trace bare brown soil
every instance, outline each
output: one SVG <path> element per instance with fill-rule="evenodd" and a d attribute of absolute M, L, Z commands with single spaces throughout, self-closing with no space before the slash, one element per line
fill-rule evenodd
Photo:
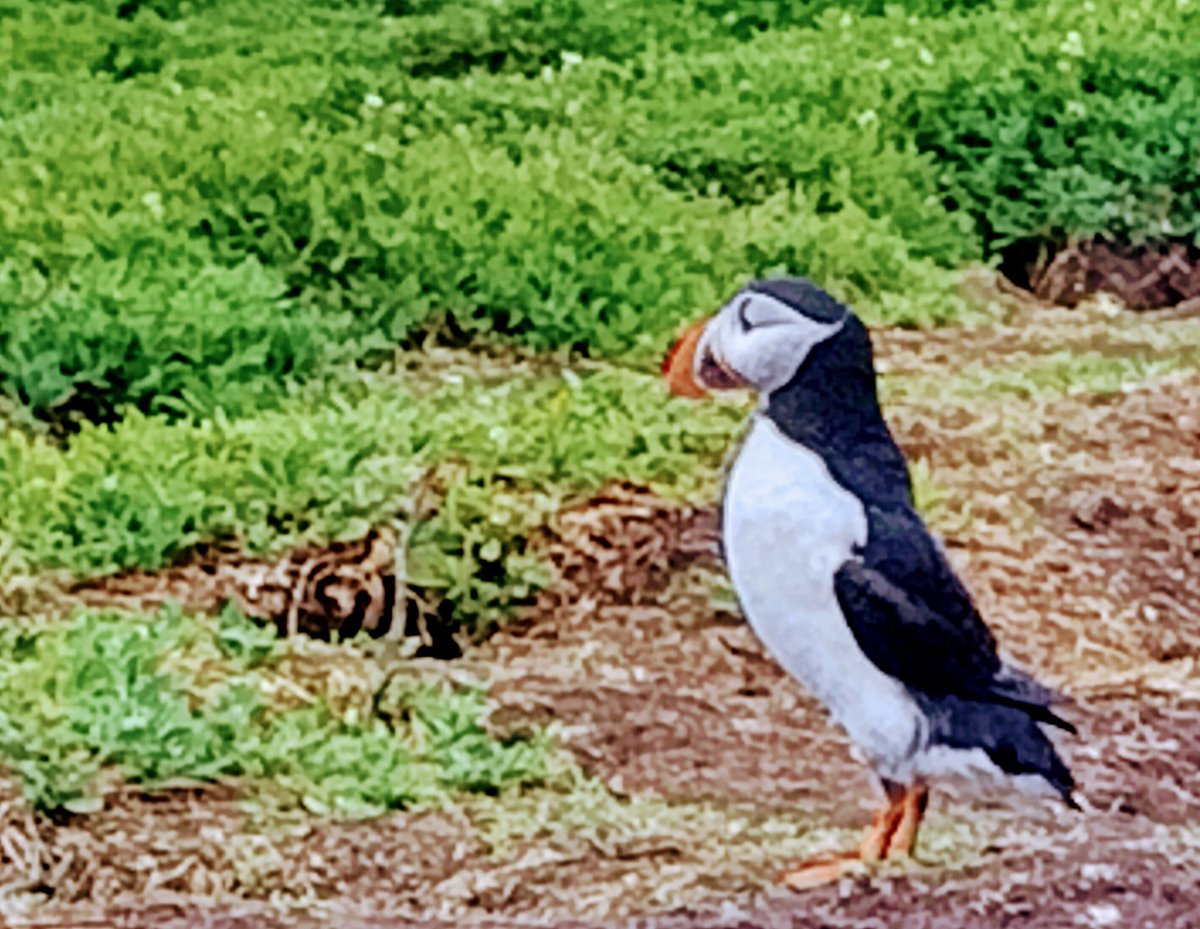
<path fill-rule="evenodd" d="M 714 513 L 677 511 L 641 494 L 619 491 L 562 519 L 561 586 L 534 613 L 454 662 L 416 661 L 428 676 L 489 680 L 500 730 L 545 721 L 603 790 L 570 780 L 520 796 L 469 800 L 451 811 L 402 814 L 362 823 L 333 823 L 276 811 L 252 812 L 220 788 L 128 796 L 86 819 L 34 817 L 13 797 L 0 806 L 0 884 L 10 889 L 6 911 L 15 926 L 20 905 L 42 926 L 87 918 L 125 926 L 343 926 L 718 927 L 1188 927 L 1200 926 L 1200 526 L 1200 376 L 1185 374 L 1112 396 L 982 401 L 971 408 L 897 401 L 890 416 L 908 453 L 927 459 L 945 493 L 936 521 L 957 564 L 1008 652 L 1072 696 L 1081 737 L 1063 741 L 1080 783 L 1084 812 L 1072 813 L 1047 800 L 951 782 L 936 792 L 916 860 L 799 896 L 775 887 L 773 875 L 796 857 L 852 843 L 875 803 L 877 787 L 818 707 L 768 660 L 738 615 L 713 603 Z M 1018 339 L 1026 352 L 1052 352 L 1087 328 L 1091 344 L 1153 344 L 1157 336 L 1135 324 L 1116 323 L 1106 343 L 1101 317 L 1084 313 L 1060 329 L 1041 313 L 970 333 L 887 336 L 879 341 L 884 368 L 951 372 L 967 358 L 992 359 Z"/>

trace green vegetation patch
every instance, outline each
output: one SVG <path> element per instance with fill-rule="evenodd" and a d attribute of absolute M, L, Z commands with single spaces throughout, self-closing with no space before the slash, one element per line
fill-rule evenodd
<path fill-rule="evenodd" d="M 913 253 L 952 266 L 985 257 L 1020 239 L 1061 240 L 1101 235 L 1135 241 L 1190 238 L 1196 231 L 1195 136 L 1198 54 L 1189 37 L 1198 26 L 1196 7 L 1173 0 L 1143 0 L 1137 3 L 1003 3 L 951 11 L 896 4 L 865 12 L 852 3 L 813 12 L 817 4 L 794 5 L 803 21 L 752 32 L 748 42 L 693 46 L 686 55 L 660 49 L 621 65 L 585 57 L 548 79 L 501 75 L 428 85 L 414 117 L 434 132 L 464 121 L 484 126 L 517 148 L 529 126 L 557 125 L 585 134 L 598 132 L 603 146 L 653 168 L 663 185 L 745 205 L 782 190 L 803 190 L 814 213 L 836 217 L 847 203 L 891 224 Z"/>
<path fill-rule="evenodd" d="M 0 568 L 8 575 L 52 568 L 87 577 L 134 567 L 159 568 L 200 542 L 231 539 L 252 554 L 273 554 L 299 544 L 360 537 L 369 527 L 395 520 L 407 527 L 406 580 L 455 601 L 458 618 L 470 626 L 488 624 L 550 578 L 534 546 L 535 535 L 564 503 L 592 493 L 611 480 L 626 480 L 678 498 L 710 495 L 728 444 L 744 414 L 742 407 L 670 400 L 655 376 L 620 369 L 549 377 L 518 377 L 493 385 L 471 380 L 423 393 L 409 392 L 398 382 L 377 375 L 324 395 L 291 398 L 278 409 L 235 420 L 220 417 L 188 425 L 134 412 L 112 427 L 84 427 L 66 447 L 13 429 L 0 437 Z"/>
<path fill-rule="evenodd" d="M 561 784 L 502 798 L 472 797 L 463 806 L 494 856 L 513 857 L 534 842 L 542 851 L 539 874 L 531 864 L 527 880 L 536 885 L 550 864 L 586 862 L 600 869 L 636 857 L 654 857 L 653 867 L 622 870 L 612 898 L 604 901 L 608 914 L 635 916 L 649 909 L 665 910 L 727 903 L 731 896 L 756 892 L 785 864 L 853 846 L 862 837 L 859 828 L 832 828 L 804 806 L 671 800 L 647 796 L 616 797 L 595 781 L 564 777 Z M 941 814 L 924 823 L 918 861 L 886 862 L 875 874 L 881 879 L 903 876 L 944 876 L 976 866 L 995 826 L 987 821 L 960 821 Z"/>
<path fill-rule="evenodd" d="M 8 621 L 0 630 L 0 763 L 21 778 L 27 798 L 40 807 L 88 811 L 102 806 L 105 789 L 123 782 L 152 788 L 184 780 L 207 782 L 231 780 L 272 792 L 317 812 L 359 816 L 408 805 L 438 803 L 454 791 L 494 792 L 508 786 L 538 782 L 545 774 L 550 747 L 544 736 L 498 742 L 482 727 L 483 695 L 473 691 L 454 692 L 424 686 L 386 687 L 370 699 L 338 709 L 320 698 L 281 706 L 271 686 L 273 670 L 286 656 L 285 647 L 238 615 L 226 612 L 218 621 L 198 620 L 167 608 L 154 617 L 84 612 L 69 622 L 40 625 Z"/>
<path fill-rule="evenodd" d="M 0 307 L 0 389 L 38 417 L 112 418 L 123 405 L 175 415 L 246 411 L 248 403 L 273 404 L 282 384 L 319 380 L 349 358 L 371 366 L 394 345 L 450 318 L 464 338 L 499 335 L 539 348 L 561 347 L 649 364 L 680 320 L 709 309 L 750 276 L 781 270 L 808 273 L 872 319 L 910 325 L 957 319 L 966 311 L 949 275 L 905 230 L 934 227 L 931 166 L 917 158 L 870 158 L 880 141 L 804 127 L 837 124 L 834 113 L 768 113 L 769 124 L 710 127 L 710 117 L 738 97 L 737 119 L 751 119 L 759 104 L 728 79 L 697 92 L 690 56 L 646 38 L 658 34 L 713 50 L 703 67 L 724 69 L 759 30 L 731 28 L 747 18 L 775 30 L 798 25 L 782 6 L 749 5 L 732 20 L 701 4 L 695 11 L 707 26 L 681 34 L 677 14 L 624 2 L 609 10 L 566 1 L 388 9 L 369 4 L 118 4 L 34 4 L 9 1 L 0 35 L 14 62 L 0 120 Z M 404 50 L 423 21 L 439 45 L 480 17 L 514 46 L 531 25 L 579 46 L 525 77 L 479 67 L 457 80 L 414 77 Z M 708 133 L 732 151 L 796 151 L 792 138 L 808 138 L 803 167 L 741 203 L 664 182 L 663 163 Z M 576 17 L 597 28 L 626 31 L 635 44 L 605 59 Z M 860 170 L 830 173 L 836 153 L 852 150 Z M 646 34 L 621 14 L 640 10 L 662 27 Z M 772 56 L 769 73 L 794 72 L 795 55 Z M 819 32 L 794 32 L 806 55 L 820 47 Z M 654 125 L 677 125 L 664 149 L 654 148 Z M 666 88 L 646 102 L 650 64 Z"/>
<path fill-rule="evenodd" d="M 949 272 L 1019 239 L 1094 236 L 1189 238 L 1196 230 L 1195 138 L 1196 8 L 1171 0 L 1090 3 L 732 3 L 635 4 L 629 1 L 513 0 L 459 4 L 367 2 L 35 3 L 6 0 L 0 46 L 13 60 L 0 109 L 0 306 L 0 390 L 43 419 L 64 408 L 100 420 L 127 403 L 148 411 L 240 413 L 253 396 L 274 403 L 270 382 L 319 380 L 349 357 L 371 366 L 391 347 L 451 318 L 463 339 L 496 336 L 647 364 L 680 320 L 708 308 L 752 274 L 805 272 L 878 323 L 920 325 L 959 320 L 968 311 Z"/>
<path fill-rule="evenodd" d="M 919 146 L 936 157 L 947 204 L 973 215 L 991 250 L 1022 239 L 1059 241 L 1100 236 L 1137 243 L 1196 236 L 1199 188 L 1195 178 L 1200 50 L 1189 38 L 1200 26 L 1200 12 L 1192 4 L 1143 0 L 1129 4 L 1057 2 L 1028 17 L 992 15 L 986 29 L 968 37 L 963 24 L 940 30 L 945 42 L 931 42 L 932 55 L 946 58 L 946 77 L 906 109 Z"/>
<path fill-rule="evenodd" d="M 1146 356 L 1138 355 L 1116 356 L 1095 352 L 1079 354 L 1056 352 L 1040 358 L 1028 367 L 1013 369 L 996 369 L 980 367 L 963 372 L 957 387 L 966 396 L 990 396 L 1013 394 L 1029 397 L 1095 395 L 1115 394 L 1178 371 L 1196 367 L 1200 362 L 1193 350 L 1182 350 L 1171 354 Z"/>
<path fill-rule="evenodd" d="M 78 267 L 70 281 L 26 291 L 12 278 L 0 278 L 0 300 L 8 305 L 0 338 L 0 381 L 23 409 L 62 428 L 75 428 L 81 422 L 112 422 L 132 407 L 144 413 L 194 417 L 220 409 L 232 417 L 268 407 L 287 391 L 289 381 L 305 379 L 323 366 L 347 356 L 338 339 L 350 321 L 283 298 L 286 287 L 282 277 L 249 258 L 237 266 L 216 265 L 200 249 L 175 253 L 141 250 L 105 261 L 91 260 Z"/>

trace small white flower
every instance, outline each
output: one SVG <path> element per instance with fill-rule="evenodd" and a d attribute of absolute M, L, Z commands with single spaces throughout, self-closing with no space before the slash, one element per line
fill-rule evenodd
<path fill-rule="evenodd" d="M 918 53 L 918 57 L 921 62 L 927 66 L 929 66 L 933 64 L 935 60 L 931 52 L 926 48 L 922 47 Z"/>
<path fill-rule="evenodd" d="M 151 191 L 144 194 L 141 199 L 143 204 L 149 211 L 156 220 L 161 220 L 164 214 L 161 194 L 156 191 Z"/>
<path fill-rule="evenodd" d="M 1076 57 L 1082 57 L 1085 53 L 1081 36 L 1079 32 L 1073 30 L 1068 32 L 1065 39 L 1058 49 L 1064 54 Z"/>
<path fill-rule="evenodd" d="M 371 93 L 364 95 L 364 102 L 366 106 L 376 109 L 382 107 L 384 103 L 382 97 L 376 94 Z"/>
<path fill-rule="evenodd" d="M 584 60 L 582 55 L 578 53 L 569 51 L 562 51 L 561 57 L 564 64 L 569 66 L 581 64 Z"/>

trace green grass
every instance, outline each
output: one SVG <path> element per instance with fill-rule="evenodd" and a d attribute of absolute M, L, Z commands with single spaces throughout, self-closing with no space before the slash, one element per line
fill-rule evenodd
<path fill-rule="evenodd" d="M 0 516 L 0 571 L 9 578 L 55 569 L 86 577 L 135 567 L 160 568 L 198 543 L 232 539 L 252 554 L 272 555 L 301 544 L 361 536 L 369 527 L 390 522 L 407 525 L 406 580 L 453 601 L 466 626 L 484 631 L 552 577 L 532 542 L 558 507 L 599 490 L 607 481 L 628 481 L 692 503 L 714 497 L 722 461 L 746 411 L 741 404 L 681 402 L 668 397 L 655 376 L 624 369 L 532 373 L 514 361 L 483 375 L 468 373 L 438 382 L 385 374 L 342 375 L 333 387 L 281 394 L 274 406 L 249 416 L 180 422 L 132 411 L 113 427 L 86 427 L 66 446 L 13 428 L 0 437 L 0 491 L 8 504 Z M 1124 355 L 1060 352 L 1005 366 L 978 363 L 952 378 L 884 378 L 885 405 L 895 402 L 974 403 L 996 397 L 1046 397 L 1113 392 L 1195 364 L 1193 353 L 1174 344 Z M 913 475 L 919 506 L 936 522 L 940 496 L 935 479 L 917 463 Z M 414 517 L 417 496 L 424 512 Z"/>
<path fill-rule="evenodd" d="M 959 319 L 967 310 L 947 274 L 1018 237 L 1186 236 L 1194 232 L 1193 117 L 1195 51 L 1185 40 L 1197 11 L 1168 0 L 1082 9 L 1078 4 L 768 3 L 654 5 L 541 0 L 400 7 L 289 2 L 284 13 L 242 0 L 138 8 L 137 15 L 117 17 L 111 5 L 5 1 L 0 46 L 12 63 L 0 121 L 0 245 L 5 256 L 0 280 L 0 389 L 43 414 L 69 402 L 74 392 L 151 409 L 236 409 L 258 390 L 225 390 L 231 381 L 303 380 L 422 331 L 448 313 L 471 338 L 496 333 L 532 345 L 648 359 L 679 320 L 709 306 L 748 276 L 774 269 L 808 273 L 879 323 L 922 325 Z M 208 290 L 166 297 L 205 264 Z M 238 274 L 253 276 L 254 311 L 239 297 Z M 279 369 L 280 346 L 296 348 L 295 368 Z M 202 337 L 194 332 L 197 303 L 208 306 Z M 238 331 L 233 320 L 249 312 L 256 323 Z"/>
<path fill-rule="evenodd" d="M 438 804 L 459 791 L 495 792 L 511 785 L 535 783 L 546 774 L 550 748 L 544 736 L 502 742 L 491 737 L 482 726 L 483 696 L 474 690 L 457 692 L 417 685 L 388 686 L 346 706 L 331 705 L 319 691 L 299 704 L 281 706 L 270 683 L 288 653 L 272 636 L 232 612 L 214 620 L 200 620 L 167 608 L 154 617 L 85 612 L 66 622 L 40 625 L 7 621 L 0 631 L 0 764 L 20 778 L 27 798 L 38 807 L 89 811 L 103 804 L 105 791 L 127 783 L 148 789 L 181 781 L 231 781 L 322 813 L 362 817 L 400 806 Z"/>
<path fill-rule="evenodd" d="M 39 296 L 24 296 L 13 280 L 0 281 L 0 299 L 8 308 L 0 341 L 0 380 L 17 400 L 29 426 L 51 411 L 71 411 L 76 422 L 118 419 L 126 407 L 175 418 L 210 414 L 219 408 L 232 417 L 272 406 L 287 391 L 289 382 L 301 380 L 350 357 L 338 337 L 350 324 L 349 318 L 318 312 L 280 297 L 286 287 L 284 279 L 251 259 L 231 268 L 215 264 L 203 249 L 167 254 L 156 251 L 81 264 L 71 282 Z"/>
<path fill-rule="evenodd" d="M 757 891 L 791 862 L 851 847 L 862 837 L 860 828 L 833 828 L 802 806 L 757 803 L 615 796 L 601 785 L 579 777 L 498 800 L 484 797 L 469 797 L 463 805 L 478 833 L 493 855 L 509 858 L 534 843 L 552 863 L 596 859 L 599 868 L 636 857 L 653 857 L 653 866 L 621 871 L 618 893 L 603 903 L 609 916 L 728 903 L 730 898 Z M 922 830 L 919 862 L 888 862 L 878 873 L 879 877 L 954 872 L 978 866 L 992 826 L 937 816 L 931 817 Z"/>

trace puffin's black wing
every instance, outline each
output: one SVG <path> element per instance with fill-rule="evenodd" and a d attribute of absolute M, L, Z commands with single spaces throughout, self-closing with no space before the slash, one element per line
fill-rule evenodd
<path fill-rule="evenodd" d="M 970 596 L 917 513 L 906 505 L 883 509 L 868 506 L 868 543 L 838 570 L 834 582 L 836 596 L 857 643 L 876 666 L 911 689 L 930 697 L 955 696 L 975 701 L 1019 707 L 1035 719 L 1073 731 L 1073 727 L 1047 708 L 1055 695 L 1019 671 L 1006 667 L 998 655 L 994 638 L 980 616 Z"/>

